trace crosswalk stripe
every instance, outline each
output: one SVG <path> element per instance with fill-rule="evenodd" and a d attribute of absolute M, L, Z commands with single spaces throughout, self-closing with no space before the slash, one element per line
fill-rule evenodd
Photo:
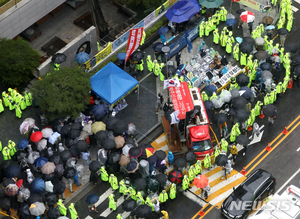
<path fill-rule="evenodd" d="M 293 12 L 297 12 L 298 11 L 298 7 L 297 9 L 296 7 L 292 5 L 292 10 Z"/>
<path fill-rule="evenodd" d="M 110 187 L 107 191 L 100 196 L 98 201 L 95 203 L 95 207 L 98 207 L 105 199 L 109 197 L 109 195 L 113 193 L 115 191 L 111 188 Z"/>
<path fill-rule="evenodd" d="M 155 140 L 155 143 L 156 141 L 158 145 L 159 144 L 164 141 L 166 141 L 165 133 L 164 135 L 163 133 L 160 137 Z"/>
<path fill-rule="evenodd" d="M 131 212 L 126 212 L 126 211 L 122 213 L 121 217 L 124 218 L 124 219 L 129 217 Z"/>
<path fill-rule="evenodd" d="M 113 211 L 109 208 L 108 208 L 103 212 L 102 212 L 100 216 L 105 217 L 106 217 Z M 118 207 L 125 201 L 125 197 L 123 196 L 122 196 L 117 200 L 116 207 Z"/>
<path fill-rule="evenodd" d="M 86 216 L 88 217 L 85 217 L 85 219 L 94 219 L 90 216 Z"/>
<path fill-rule="evenodd" d="M 183 195 L 186 196 L 186 197 L 200 205 L 202 207 L 204 207 L 207 203 L 198 197 L 191 193 L 192 192 L 186 191 L 188 192 L 183 192 Z"/>
<path fill-rule="evenodd" d="M 300 0 L 293 0 L 296 2 L 299 4 L 300 4 Z"/>

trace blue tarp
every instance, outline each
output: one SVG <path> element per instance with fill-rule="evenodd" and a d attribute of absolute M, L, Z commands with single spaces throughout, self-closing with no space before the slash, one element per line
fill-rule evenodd
<path fill-rule="evenodd" d="M 119 100 L 123 97 L 127 95 L 129 91 L 130 91 L 138 85 L 138 81 L 123 70 L 114 64 L 111 62 L 108 64 L 91 77 L 91 81 L 92 91 L 99 96 L 106 102 L 112 106 Z"/>

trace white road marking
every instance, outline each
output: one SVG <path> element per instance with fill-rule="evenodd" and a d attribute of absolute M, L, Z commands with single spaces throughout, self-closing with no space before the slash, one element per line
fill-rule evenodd
<path fill-rule="evenodd" d="M 166 140 L 166 138 L 164 134 L 163 136 L 162 136 L 159 138 L 155 140 L 155 141 L 159 144 L 164 141 Z"/>
<path fill-rule="evenodd" d="M 113 193 L 115 191 L 111 188 L 108 189 L 108 190 L 99 197 L 99 199 L 95 204 L 96 207 L 98 207 L 103 201 L 109 197 L 109 195 Z"/>
<path fill-rule="evenodd" d="M 233 188 L 230 189 L 225 192 L 221 194 L 217 197 L 209 202 L 211 205 L 215 205 L 221 201 L 226 198 L 233 192 Z"/>
<path fill-rule="evenodd" d="M 131 212 L 123 212 L 121 216 L 123 218 L 128 218 L 129 217 Z"/>
<path fill-rule="evenodd" d="M 298 11 L 298 7 L 297 9 L 296 7 L 292 5 L 292 10 L 293 12 L 297 12 Z"/>
<path fill-rule="evenodd" d="M 296 2 L 299 4 L 300 4 L 300 1 L 298 0 L 293 0 Z"/>
<path fill-rule="evenodd" d="M 190 193 L 192 192 L 186 191 L 188 192 L 183 192 L 182 194 L 191 200 L 195 202 L 201 206 L 202 207 L 206 205 L 206 202 L 201 199 L 194 194 Z"/>
<path fill-rule="evenodd" d="M 300 150 L 300 146 L 296 151 L 298 152 Z"/>
<path fill-rule="evenodd" d="M 88 216 L 84 219 L 94 219 L 90 216 Z"/>
<path fill-rule="evenodd" d="M 106 210 L 102 212 L 100 216 L 107 217 L 108 217 L 108 215 L 112 212 L 114 212 L 109 208 L 106 209 Z M 119 205 L 120 206 L 125 200 L 125 197 L 123 196 L 121 196 L 117 201 L 116 205 L 117 209 Z"/>
<path fill-rule="evenodd" d="M 285 182 L 276 192 L 277 195 L 282 189 L 284 189 L 284 188 L 296 175 L 300 172 L 300 168 Z"/>
<path fill-rule="evenodd" d="M 257 138 L 256 134 L 254 134 L 254 138 L 252 140 L 249 144 L 248 146 L 249 146 L 258 142 L 260 142 L 264 132 L 264 131 L 265 130 L 261 131 L 264 127 L 264 126 L 263 124 L 260 128 L 260 133 L 258 137 Z"/>

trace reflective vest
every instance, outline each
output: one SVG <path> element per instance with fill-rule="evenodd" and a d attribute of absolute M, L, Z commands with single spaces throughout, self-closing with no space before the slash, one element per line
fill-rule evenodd
<path fill-rule="evenodd" d="M 76 210 L 74 206 L 70 205 L 68 208 L 70 212 L 71 216 L 71 219 L 77 219 L 78 215 Z"/>
<path fill-rule="evenodd" d="M 201 94 L 202 100 L 203 101 L 209 100 L 208 96 L 204 90 Z"/>
<path fill-rule="evenodd" d="M 60 213 L 64 216 L 68 215 L 67 214 L 67 209 L 64 204 L 63 204 L 61 200 L 58 200 L 57 205 L 59 208 Z"/>
<path fill-rule="evenodd" d="M 60 64 L 56 63 L 54 63 L 54 71 L 58 71 L 60 66 Z"/>
<path fill-rule="evenodd" d="M 209 168 L 211 167 L 211 159 L 209 155 L 210 154 L 206 154 L 205 158 L 204 159 L 204 168 L 208 169 Z"/>
<path fill-rule="evenodd" d="M 171 189 L 170 190 L 170 199 L 175 199 L 176 197 L 176 185 L 172 185 Z"/>
<path fill-rule="evenodd" d="M 103 181 L 108 181 L 109 179 L 108 178 L 108 174 L 105 169 L 100 168 L 102 169 L 100 169 L 101 175 L 102 182 Z"/>
<path fill-rule="evenodd" d="M 282 93 L 283 89 L 282 91 L 282 83 L 281 82 L 277 84 L 276 89 L 278 94 Z"/>
<path fill-rule="evenodd" d="M 122 194 L 126 195 L 127 193 L 127 188 L 124 182 L 122 181 L 120 181 L 119 186 L 119 192 Z"/>
<path fill-rule="evenodd" d="M 141 202 L 138 204 L 144 204 L 145 203 L 144 199 L 139 191 L 136 196 L 137 200 L 137 202 Z"/>
<path fill-rule="evenodd" d="M 154 206 L 152 202 L 149 197 L 147 197 L 145 203 L 147 205 L 152 208 L 152 211 L 154 211 Z"/>
<path fill-rule="evenodd" d="M 16 149 L 15 146 L 16 146 L 15 142 L 14 142 L 10 140 L 8 142 L 8 147 L 10 152 L 10 156 L 12 156 L 16 153 Z"/>
<path fill-rule="evenodd" d="M 189 176 L 189 180 L 192 181 L 195 177 L 195 172 L 194 168 L 190 168 L 188 172 Z"/>
<path fill-rule="evenodd" d="M 0 140 L 0 151 L 2 151 L 2 142 Z"/>
<path fill-rule="evenodd" d="M 3 157 L 4 160 L 8 160 L 11 159 L 10 152 L 10 151 L 8 147 L 4 147 L 2 151 Z"/>
<path fill-rule="evenodd" d="M 111 186 L 113 189 L 114 190 L 118 189 L 118 184 L 116 176 L 113 176 L 109 177 L 109 182 L 111 185 Z"/>
<path fill-rule="evenodd" d="M 149 54 L 147 57 L 147 67 L 149 72 L 152 72 L 153 68 L 153 64 L 151 60 L 151 56 Z"/>
<path fill-rule="evenodd" d="M 130 197 L 135 200 L 136 200 L 136 193 L 135 189 L 131 188 L 126 191 L 129 191 Z"/>
<path fill-rule="evenodd" d="M 168 194 L 165 192 L 161 192 L 159 196 L 159 201 L 162 203 L 166 202 L 168 199 Z"/>
<path fill-rule="evenodd" d="M 218 29 L 214 30 L 213 35 L 214 33 L 213 41 L 215 44 L 219 44 L 219 34 L 217 30 Z"/>
<path fill-rule="evenodd" d="M 4 111 L 4 108 L 2 103 L 2 99 L 0 99 L 0 113 Z"/>
<path fill-rule="evenodd" d="M 182 189 L 185 190 L 189 188 L 189 182 L 188 178 L 184 177 L 183 181 L 182 182 Z"/>
<path fill-rule="evenodd" d="M 195 171 L 197 175 L 201 173 L 202 171 L 202 166 L 201 161 L 197 161 L 195 165 Z"/>
<path fill-rule="evenodd" d="M 123 219 L 121 215 L 119 213 L 117 216 L 117 219 Z"/>
<path fill-rule="evenodd" d="M 221 142 L 221 147 L 223 151 L 224 149 L 227 153 L 228 146 L 228 142 L 227 141 L 222 139 Z"/>
<path fill-rule="evenodd" d="M 115 210 L 116 210 L 116 201 L 115 203 L 113 195 L 112 193 L 109 197 L 109 208 Z"/>

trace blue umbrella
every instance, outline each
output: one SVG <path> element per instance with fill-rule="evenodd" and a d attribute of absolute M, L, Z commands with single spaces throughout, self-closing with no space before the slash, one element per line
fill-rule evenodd
<path fill-rule="evenodd" d="M 214 85 L 209 85 L 205 87 L 205 91 L 208 96 L 212 96 L 213 92 L 217 92 L 217 87 Z"/>
<path fill-rule="evenodd" d="M 44 189 L 45 188 L 45 184 L 44 180 L 40 178 L 35 178 L 37 179 L 34 179 L 30 185 L 30 191 L 33 193 L 41 193 Z"/>
<path fill-rule="evenodd" d="M 6 177 L 8 178 L 12 178 L 17 177 L 20 172 L 20 166 L 18 165 L 13 164 L 9 165 L 9 166 L 5 168 L 4 172 Z"/>
<path fill-rule="evenodd" d="M 163 35 L 165 35 L 169 30 L 169 28 L 165 26 L 164 26 L 160 28 L 159 27 L 158 34 Z"/>
<path fill-rule="evenodd" d="M 153 47 L 153 50 L 156 52 L 163 52 L 161 51 L 162 47 L 166 46 L 161 42 L 156 42 Z"/>
<path fill-rule="evenodd" d="M 95 194 L 93 194 L 89 195 L 86 199 L 86 202 L 89 204 L 93 204 L 97 202 L 99 200 L 99 196 Z"/>
<path fill-rule="evenodd" d="M 118 53 L 117 56 L 118 59 L 121 60 L 125 60 L 125 58 L 126 54 L 124 53 Z"/>
<path fill-rule="evenodd" d="M 201 7 L 197 1 L 191 0 L 193 1 L 180 1 L 176 3 L 168 9 L 167 13 L 165 15 L 168 19 L 169 21 L 177 23 L 181 23 L 190 19 L 191 17 L 199 12 Z"/>
<path fill-rule="evenodd" d="M 136 161 L 131 161 L 128 163 L 126 168 L 128 173 L 133 173 L 138 169 L 139 163 Z"/>
<path fill-rule="evenodd" d="M 205 100 L 207 101 L 204 101 L 204 104 L 206 111 L 209 111 L 213 109 L 214 107 L 213 103 L 209 100 Z"/>
<path fill-rule="evenodd" d="M 260 64 L 260 67 L 262 71 L 267 70 L 267 71 L 271 71 L 272 65 L 271 64 L 267 62 L 264 62 Z"/>
<path fill-rule="evenodd" d="M 28 140 L 26 139 L 22 139 L 16 144 L 18 145 L 18 149 L 22 150 L 27 147 L 28 143 Z"/>
<path fill-rule="evenodd" d="M 274 25 L 270 25 L 265 28 L 266 30 L 270 30 L 275 29 L 275 26 Z"/>
<path fill-rule="evenodd" d="M 236 40 L 239 44 L 243 42 L 243 39 L 240 37 L 236 37 Z"/>
<path fill-rule="evenodd" d="M 45 165 L 47 163 L 48 159 L 44 157 L 40 157 L 34 160 L 34 164 L 32 164 L 36 167 L 41 167 Z"/>
<path fill-rule="evenodd" d="M 95 117 L 96 120 L 98 120 L 106 114 L 108 110 L 103 104 L 96 104 L 98 105 L 94 105 L 91 111 Z"/>
<path fill-rule="evenodd" d="M 82 64 L 89 60 L 89 55 L 87 53 L 83 52 L 79 52 L 75 57 L 75 61 L 79 64 Z"/>
<path fill-rule="evenodd" d="M 245 86 L 243 87 L 242 87 L 238 90 L 243 91 L 245 92 L 241 95 L 241 96 L 245 98 L 246 99 L 250 98 L 252 94 L 251 89 L 249 87 Z"/>
<path fill-rule="evenodd" d="M 227 19 L 226 21 L 226 25 L 229 26 L 233 26 L 235 23 L 236 25 L 236 23 L 235 19 Z"/>

